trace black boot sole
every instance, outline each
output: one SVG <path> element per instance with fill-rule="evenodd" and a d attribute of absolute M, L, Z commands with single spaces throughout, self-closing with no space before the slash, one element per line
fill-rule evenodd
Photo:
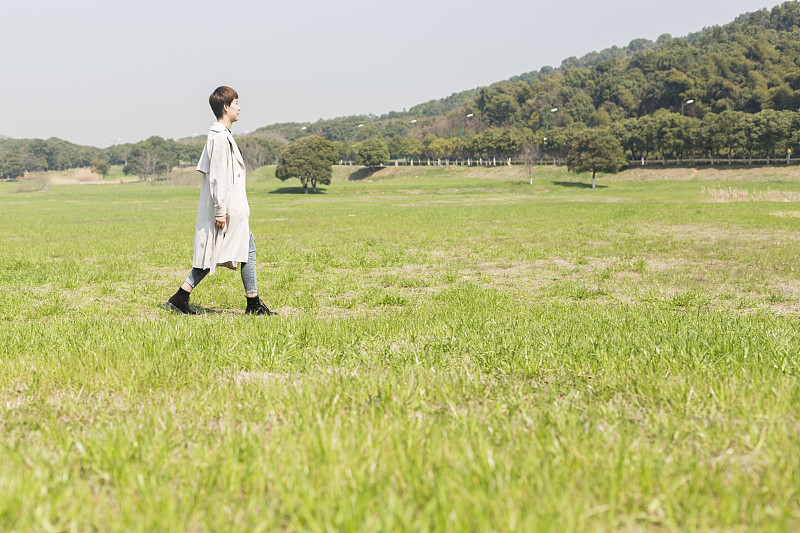
<path fill-rule="evenodd" d="M 183 315 L 195 315 L 198 313 L 189 306 L 188 312 L 185 312 L 170 302 L 168 301 L 163 307 L 168 311 Z"/>
<path fill-rule="evenodd" d="M 278 313 L 274 311 L 264 308 L 265 310 L 258 309 L 254 310 L 245 310 L 245 314 L 247 315 L 270 316 L 274 316 L 278 315 Z"/>

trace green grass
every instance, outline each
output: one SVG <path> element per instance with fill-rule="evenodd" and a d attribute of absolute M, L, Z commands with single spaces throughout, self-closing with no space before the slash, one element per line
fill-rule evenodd
<path fill-rule="evenodd" d="M 0 531 L 791 531 L 800 527 L 800 365 L 798 251 L 800 209 L 796 203 L 775 201 L 708 202 L 708 188 L 764 191 L 787 198 L 800 192 L 800 182 L 790 177 L 658 180 L 630 180 L 630 173 L 597 181 L 606 187 L 590 191 L 559 167 L 539 168 L 531 186 L 523 169 L 390 168 L 370 176 L 337 167 L 334 182 L 316 195 L 297 194 L 299 184 L 274 180 L 274 167 L 250 172 L 248 186 L 261 296 L 280 317 L 243 316 L 244 300 L 239 273 L 221 269 L 195 290 L 191 302 L 206 312 L 193 318 L 167 314 L 161 307 L 189 271 L 199 182 L 186 172 L 159 183 L 52 186 L 34 191 L 0 182 L 4 227 L 0 258 Z"/>

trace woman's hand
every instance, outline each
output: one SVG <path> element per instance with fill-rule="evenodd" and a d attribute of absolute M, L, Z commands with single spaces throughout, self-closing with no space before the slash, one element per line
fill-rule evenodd
<path fill-rule="evenodd" d="M 226 217 L 222 216 L 217 216 L 219 217 L 215 217 L 214 221 L 215 227 L 219 229 L 223 229 L 225 225 L 226 221 Z"/>

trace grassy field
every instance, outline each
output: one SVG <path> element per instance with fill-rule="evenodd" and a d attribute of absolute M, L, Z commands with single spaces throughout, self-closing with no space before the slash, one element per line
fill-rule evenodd
<path fill-rule="evenodd" d="M 389 168 L 373 175 L 338 167 L 333 183 L 316 195 L 302 195 L 296 182 L 277 182 L 271 167 L 250 174 L 248 187 L 261 297 L 280 317 L 246 317 L 239 273 L 220 269 L 193 292 L 192 303 L 206 312 L 194 317 L 168 315 L 161 307 L 189 270 L 199 184 L 184 173 L 163 182 L 29 187 L 0 182 L 4 229 L 0 259 L 0 531 L 790 531 L 800 529 L 800 264 L 800 177 L 787 170 L 632 171 L 601 180 L 595 191 L 557 167 L 537 168 L 531 186 L 522 168 Z"/>

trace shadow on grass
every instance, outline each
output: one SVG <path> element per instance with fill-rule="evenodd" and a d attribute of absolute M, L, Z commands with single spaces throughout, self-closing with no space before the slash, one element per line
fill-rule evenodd
<path fill-rule="evenodd" d="M 228 311 L 199 306 L 191 306 L 191 309 L 193 309 L 197 315 L 211 314 L 214 315 L 226 314 Z"/>
<path fill-rule="evenodd" d="M 298 187 L 283 187 L 269 192 L 268 194 L 305 194 L 305 191 L 302 186 Z M 319 194 L 325 194 L 326 189 L 320 188 L 322 187 L 317 187 L 317 191 L 315 194 L 311 188 L 308 189 L 308 195 Z"/>
<path fill-rule="evenodd" d="M 191 316 L 207 314 L 225 314 L 229 311 L 200 306 L 192 305 L 191 304 L 190 309 L 194 313 L 191 313 L 187 316 Z M 169 314 L 177 316 L 186 316 L 171 308 L 166 304 L 161 307 Z"/>
<path fill-rule="evenodd" d="M 551 182 L 558 186 L 575 188 L 586 189 L 591 189 L 591 183 L 576 182 L 556 181 Z M 596 189 L 605 188 L 609 187 L 605 185 L 596 185 Z"/>
<path fill-rule="evenodd" d="M 369 178 L 375 173 L 385 167 L 366 167 L 358 170 L 350 174 L 348 178 L 349 181 L 357 181 Z"/>
<path fill-rule="evenodd" d="M 248 315 L 242 308 L 236 309 L 225 309 L 211 308 L 200 306 L 191 306 L 191 309 L 195 311 L 195 316 L 208 314 L 209 315 L 221 315 L 240 316 L 255 317 L 264 315 Z M 273 316 L 277 316 L 280 314 L 273 309 Z"/>

